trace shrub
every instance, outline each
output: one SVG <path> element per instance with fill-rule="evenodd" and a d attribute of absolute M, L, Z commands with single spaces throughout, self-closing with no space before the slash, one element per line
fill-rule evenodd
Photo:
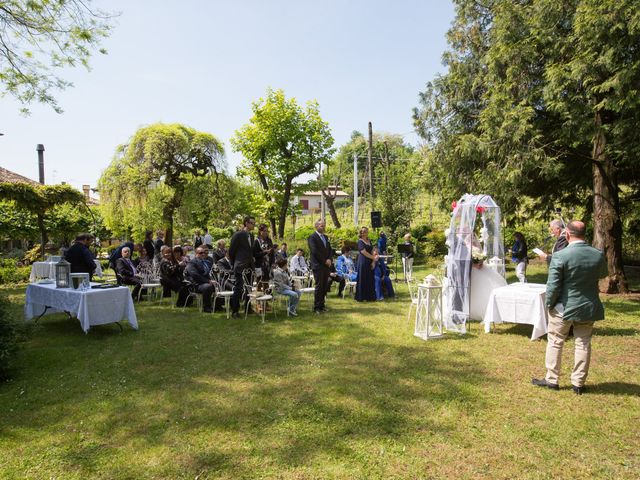
<path fill-rule="evenodd" d="M 445 242 L 446 238 L 443 232 L 430 232 L 425 235 L 424 240 L 418 241 L 419 249 L 419 253 L 425 257 L 430 258 L 438 258 L 446 255 L 448 250 Z"/>
<path fill-rule="evenodd" d="M 0 285 L 9 284 L 24 283 L 28 282 L 30 273 L 30 266 L 19 266 L 14 259 L 0 259 Z"/>
<path fill-rule="evenodd" d="M 213 227 L 208 230 L 213 239 L 215 248 L 215 243 L 219 240 L 223 239 L 228 242 L 233 234 L 235 230 L 232 226 L 227 227 L 223 227 L 221 228 L 217 227 Z"/>
<path fill-rule="evenodd" d="M 297 228 L 295 234 L 295 239 L 298 240 L 304 240 L 306 241 L 309 236 L 314 232 L 315 232 L 315 227 L 313 226 L 304 226 Z"/>
<path fill-rule="evenodd" d="M 421 240 L 425 238 L 426 238 L 427 234 L 431 232 L 432 230 L 430 226 L 426 224 L 415 225 L 411 230 L 411 233 L 412 237 L 416 240 Z"/>
<path fill-rule="evenodd" d="M 17 324 L 11 313 L 9 301 L 5 298 L 0 296 L 0 380 L 8 379 L 12 365 L 12 361 L 17 351 L 18 331 Z"/>

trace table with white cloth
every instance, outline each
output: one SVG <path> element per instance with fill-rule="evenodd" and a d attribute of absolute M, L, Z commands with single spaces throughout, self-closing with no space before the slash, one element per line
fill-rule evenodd
<path fill-rule="evenodd" d="M 547 333 L 547 314 L 545 304 L 546 285 L 542 284 L 522 283 L 516 283 L 493 289 L 489 298 L 483 321 L 485 332 L 490 333 L 491 324 L 506 323 L 527 324 L 533 326 L 531 341 L 539 338 Z"/>
<path fill-rule="evenodd" d="M 44 278 L 55 279 L 55 268 L 57 262 L 44 261 L 46 262 L 33 262 L 29 278 L 30 282 L 35 282 L 39 278 Z M 94 258 L 94 262 L 96 266 L 96 270 L 94 271 L 94 275 L 101 278 L 103 277 L 103 273 L 100 261 Z"/>
<path fill-rule="evenodd" d="M 87 333 L 91 326 L 119 322 L 125 318 L 133 329 L 138 329 L 137 319 L 130 291 L 128 287 L 118 287 L 103 289 L 75 290 L 71 288 L 56 288 L 54 283 L 50 284 L 31 284 L 27 286 L 24 314 L 26 321 L 46 313 L 67 312 L 78 319 L 84 332 Z"/>

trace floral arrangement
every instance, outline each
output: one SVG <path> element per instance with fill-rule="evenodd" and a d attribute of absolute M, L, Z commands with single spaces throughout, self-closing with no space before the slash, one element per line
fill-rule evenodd
<path fill-rule="evenodd" d="M 472 260 L 473 264 L 482 264 L 486 258 L 486 255 L 477 247 L 473 247 L 472 250 Z"/>

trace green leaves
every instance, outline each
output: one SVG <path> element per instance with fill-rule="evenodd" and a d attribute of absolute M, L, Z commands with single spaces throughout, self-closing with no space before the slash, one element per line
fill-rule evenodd
<path fill-rule="evenodd" d="M 61 1 L 39 0 L 5 0 L 0 3 L 0 96 L 8 94 L 14 97 L 23 105 L 22 112 L 28 115 L 30 103 L 37 102 L 48 104 L 58 113 L 63 112 L 54 96 L 54 91 L 67 89 L 72 84 L 58 76 L 56 70 L 75 66 L 79 63 L 88 69 L 91 51 L 97 48 L 101 39 L 108 36 L 114 15 L 91 8 L 91 1 L 69 0 Z M 101 53 L 106 53 L 105 49 L 97 49 Z"/>
<path fill-rule="evenodd" d="M 117 147 L 114 159 L 98 181 L 106 224 L 117 234 L 135 233 L 136 238 L 141 238 L 144 231 L 150 229 L 167 228 L 167 243 L 171 241 L 174 213 L 181 205 L 185 187 L 192 178 L 219 174 L 225 167 L 223 144 L 214 136 L 180 124 L 167 124 L 157 123 L 138 130 L 126 145 Z"/>
<path fill-rule="evenodd" d="M 242 153 L 244 158 L 238 169 L 238 174 L 251 179 L 261 186 L 261 203 L 263 211 L 273 219 L 277 213 L 279 219 L 279 235 L 282 236 L 294 180 L 302 174 L 313 172 L 322 163 L 328 162 L 334 152 L 333 141 L 328 124 L 320 116 L 318 102 L 308 101 L 305 108 L 299 106 L 295 98 L 286 98 L 283 90 L 268 89 L 266 98 L 260 99 L 252 104 L 253 115 L 248 123 L 236 131 L 231 143 L 234 151 Z"/>

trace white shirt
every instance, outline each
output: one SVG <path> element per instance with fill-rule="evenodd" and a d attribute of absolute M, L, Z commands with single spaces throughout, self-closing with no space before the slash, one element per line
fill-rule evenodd
<path fill-rule="evenodd" d="M 290 270 L 294 273 L 301 272 L 305 274 L 308 272 L 308 267 L 304 256 L 295 255 L 291 258 L 290 265 Z"/>
<path fill-rule="evenodd" d="M 212 237 L 211 235 L 207 233 L 204 237 L 204 244 L 207 245 L 212 245 Z"/>

